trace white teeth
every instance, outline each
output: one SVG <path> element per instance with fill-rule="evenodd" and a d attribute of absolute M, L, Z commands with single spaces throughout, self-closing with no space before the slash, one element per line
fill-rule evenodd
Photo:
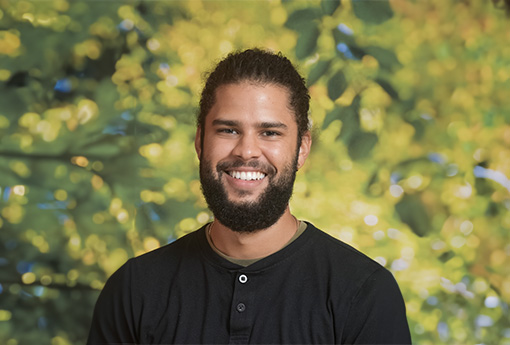
<path fill-rule="evenodd" d="M 258 172 L 247 172 L 231 171 L 230 170 L 229 175 L 237 179 L 239 179 L 247 181 L 255 180 L 259 180 L 263 179 L 266 175 L 264 173 Z"/>

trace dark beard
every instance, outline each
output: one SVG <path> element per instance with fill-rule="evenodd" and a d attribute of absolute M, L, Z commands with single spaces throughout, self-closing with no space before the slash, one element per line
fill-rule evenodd
<path fill-rule="evenodd" d="M 269 179 L 268 185 L 256 201 L 248 202 L 233 202 L 229 200 L 225 189 L 221 182 L 222 174 L 226 173 L 224 169 L 244 166 L 259 167 L 256 161 L 248 164 L 241 161 L 222 163 L 216 167 L 218 179 L 214 179 L 212 168 L 209 161 L 201 159 L 200 164 L 200 176 L 202 191 L 209 208 L 217 219 L 225 226 L 236 232 L 249 233 L 268 228 L 277 222 L 286 210 L 289 201 L 292 194 L 297 168 L 297 153 L 293 162 L 282 170 L 279 178 L 275 179 L 275 170 L 272 166 L 264 169 L 268 174 L 265 178 Z M 242 191 L 237 195 L 241 196 L 248 193 Z"/>

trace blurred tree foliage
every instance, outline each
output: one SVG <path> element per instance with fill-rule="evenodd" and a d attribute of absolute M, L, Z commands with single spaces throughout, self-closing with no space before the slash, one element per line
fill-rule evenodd
<path fill-rule="evenodd" d="M 196 229 L 212 219 L 201 196 L 194 150 L 194 117 L 204 71 L 231 50 L 257 46 L 281 51 L 299 64 L 310 85 L 315 136 L 314 150 L 296 183 L 292 206 L 295 213 L 360 249 L 394 272 L 406 299 L 409 321 L 415 344 L 510 344 L 510 115 L 510 63 L 508 1 L 311 1 L 304 2 L 276 1 L 22 1 L 0 0 L 0 344 L 84 344 L 95 299 L 108 276 L 130 257 L 144 253 Z"/>

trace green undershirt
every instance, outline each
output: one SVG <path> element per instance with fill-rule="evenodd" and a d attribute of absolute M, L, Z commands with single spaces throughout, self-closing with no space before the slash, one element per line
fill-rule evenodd
<path fill-rule="evenodd" d="M 210 227 L 212 223 L 207 226 L 205 233 L 209 244 L 214 251 L 219 255 L 229 261 L 244 267 L 246 267 L 264 258 L 264 257 L 252 259 L 238 259 L 227 255 L 221 252 L 213 243 L 210 237 L 209 232 Z M 305 230 L 307 228 L 307 224 L 303 221 L 299 221 L 298 229 L 291 239 L 284 245 L 281 249 L 285 248 L 287 246 L 300 236 Z"/>

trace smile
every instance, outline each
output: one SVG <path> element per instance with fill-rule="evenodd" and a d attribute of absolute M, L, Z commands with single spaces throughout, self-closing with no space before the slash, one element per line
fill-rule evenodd
<path fill-rule="evenodd" d="M 237 171 L 228 171 L 227 173 L 232 177 L 236 179 L 245 180 L 243 181 L 261 180 L 267 175 L 261 172 L 257 172 L 253 171 L 254 172 L 249 172 L 241 171 L 243 172 Z"/>

